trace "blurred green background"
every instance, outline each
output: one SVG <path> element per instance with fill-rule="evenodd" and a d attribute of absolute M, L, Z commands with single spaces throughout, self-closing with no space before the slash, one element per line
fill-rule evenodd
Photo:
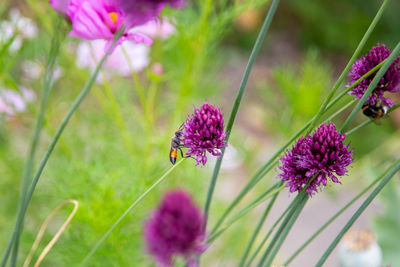
<path fill-rule="evenodd" d="M 28 210 L 21 246 L 19 265 L 23 262 L 43 221 L 57 205 L 68 199 L 78 199 L 80 207 L 72 222 L 41 266 L 75 266 L 83 259 L 96 241 L 136 198 L 171 166 L 168 157 L 171 137 L 195 106 L 199 106 L 205 101 L 221 107 L 227 121 L 247 60 L 268 6 L 268 0 L 221 1 L 190 1 L 184 10 L 165 10 L 162 15 L 171 18 L 177 31 L 166 39 L 155 39 L 148 56 L 149 64 L 137 73 L 145 95 L 145 106 L 132 78 L 115 75 L 109 70 L 104 71 L 105 77 L 93 87 L 91 93 L 70 122 L 43 174 Z M 243 185 L 255 172 L 285 141 L 314 115 L 353 52 L 379 7 L 380 1 L 343 0 L 337 1 L 311 1 L 289 0 L 281 3 L 262 51 L 254 67 L 228 146 L 233 148 L 224 163 L 210 217 L 212 224 Z M 4 250 L 14 222 L 23 167 L 38 109 L 48 53 L 54 32 L 63 32 L 63 39 L 57 64 L 58 76 L 52 90 L 39 150 L 35 162 L 39 161 L 60 122 L 90 74 L 90 70 L 79 68 L 76 63 L 80 40 L 66 36 L 71 26 L 65 21 L 58 25 L 59 16 L 46 1 L 33 0 L 23 1 L 6 0 L 0 3 L 0 18 L 2 22 L 11 20 L 12 10 L 18 10 L 38 29 L 34 36 L 23 36 L 21 46 L 14 52 L 11 47 L 16 37 L 25 34 L 14 27 L 13 39 L 7 39 L 4 26 L 0 30 L 0 90 L 11 90 L 22 95 L 24 87 L 32 90 L 37 97 L 27 103 L 26 109 L 12 116 L 0 115 L 0 235 L 0 251 Z M 170 188 L 181 187 L 192 193 L 198 204 L 203 205 L 213 165 L 212 160 L 204 167 L 195 167 L 192 161 L 186 160 L 170 177 L 141 203 L 110 236 L 91 260 L 89 266 L 152 266 L 152 262 L 146 253 L 142 239 L 142 224 L 164 192 Z M 347 139 L 355 151 L 355 162 L 349 176 L 342 178 L 343 185 L 327 186 L 322 197 L 330 204 L 314 208 L 335 211 L 342 195 L 353 196 L 381 172 L 399 153 L 400 113 L 395 112 L 379 126 L 372 124 Z M 370 217 L 363 218 L 366 227 L 372 227 L 383 252 L 385 264 L 400 264 L 398 236 L 400 227 L 400 189 L 398 175 L 381 195 Z M 235 266 L 251 234 L 261 210 L 256 209 L 228 232 L 204 254 L 204 266 Z M 364 49 L 363 54 L 379 41 L 391 48 L 398 42 L 400 1 L 392 1 Z M 66 207 L 50 226 L 38 251 L 42 250 L 70 211 Z M 314 264 L 331 239 L 320 240 L 320 253 L 308 253 L 292 266 L 302 266 L 306 263 Z M 272 171 L 251 194 L 255 196 L 276 179 L 276 172 Z M 350 109 L 334 121 L 340 126 Z M 336 266 L 336 255 L 332 254 L 327 266 Z M 395 103 L 400 102 L 399 93 L 391 95 Z M 155 68 L 161 65 L 164 73 L 159 74 Z M 301 225 L 290 234 L 295 236 L 301 229 Z M 317 205 L 319 196 L 315 196 L 311 205 Z M 355 124 L 367 119 L 360 115 Z"/>

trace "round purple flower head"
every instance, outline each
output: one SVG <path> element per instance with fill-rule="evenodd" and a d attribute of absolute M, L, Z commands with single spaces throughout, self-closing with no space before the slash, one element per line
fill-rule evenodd
<path fill-rule="evenodd" d="M 145 224 L 145 240 L 147 244 L 147 250 L 154 258 L 159 265 L 167 267 L 173 266 L 173 256 L 179 256 L 185 258 L 189 266 L 197 266 L 195 256 L 201 254 L 206 248 L 204 243 L 205 235 L 203 226 L 205 218 L 192 201 L 189 195 L 182 190 L 168 192 L 164 197 L 158 208 L 152 214 Z"/>
<path fill-rule="evenodd" d="M 385 91 L 394 93 L 400 90 L 400 66 L 399 62 L 400 58 L 399 56 L 388 69 L 374 89 L 372 93 L 367 99 L 365 103 L 368 104 L 373 105 L 377 104 L 378 98 L 381 104 L 390 107 L 394 106 L 390 99 L 383 96 Z M 350 79 L 349 87 L 352 84 L 385 59 L 391 54 L 390 50 L 383 44 L 379 44 L 374 47 L 365 55 L 360 59 L 356 60 L 349 73 Z M 375 75 L 374 74 L 363 80 L 356 86 L 355 86 L 349 94 L 355 95 L 358 100 L 362 97 Z"/>
<path fill-rule="evenodd" d="M 221 154 L 220 149 L 226 146 L 226 142 L 224 141 L 226 134 L 224 131 L 224 122 L 223 117 L 219 108 L 215 108 L 206 102 L 200 109 L 195 108 L 193 113 L 187 120 L 184 125 L 184 131 L 182 131 L 183 140 L 182 140 L 185 147 L 189 148 L 185 155 L 195 157 L 198 165 L 201 163 L 205 165 L 207 161 L 206 151 L 210 153 L 214 156 L 220 156 Z"/>
<path fill-rule="evenodd" d="M 352 153 L 348 145 L 344 145 L 345 134 L 341 135 L 336 129 L 334 124 L 321 124 L 314 134 L 306 137 L 301 137 L 289 152 L 289 149 L 281 159 L 281 166 L 278 168 L 282 171 L 279 175 L 283 181 L 288 181 L 285 187 L 290 187 L 290 192 L 299 191 L 306 187 L 305 191 L 311 196 L 314 192 L 318 192 L 317 187 L 323 187 L 327 185 L 327 176 L 335 183 L 340 183 L 337 176 L 343 176 L 347 171 L 346 167 L 353 162 Z M 311 182 L 309 180 L 313 178 Z"/>

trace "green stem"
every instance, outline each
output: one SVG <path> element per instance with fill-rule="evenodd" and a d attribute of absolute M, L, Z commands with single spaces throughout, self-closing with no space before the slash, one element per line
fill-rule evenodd
<path fill-rule="evenodd" d="M 355 100 L 351 100 L 350 102 L 346 104 L 333 114 L 327 118 L 324 122 L 328 122 L 330 121 L 338 115 L 340 114 L 353 104 L 353 103 L 357 101 Z"/>
<path fill-rule="evenodd" d="M 310 237 L 301 247 L 296 250 L 283 265 L 286 266 L 293 261 L 296 256 L 315 239 L 318 235 L 334 221 L 345 211 L 353 204 L 362 196 L 380 181 L 396 164 L 400 163 L 400 159 L 398 159 L 381 175 L 365 188 L 356 196 L 335 214 Z"/>
<path fill-rule="evenodd" d="M 302 190 L 293 201 L 292 204 L 293 204 L 291 209 L 289 209 L 287 214 L 274 236 L 257 265 L 259 267 L 261 267 L 271 252 L 277 241 L 280 236 L 285 229 L 293 215 L 294 215 L 298 207 L 299 208 L 302 204 L 303 200 L 307 197 L 307 193 L 303 190 Z"/>
<path fill-rule="evenodd" d="M 131 71 L 132 78 L 135 84 L 138 94 L 140 100 L 144 111 L 146 111 L 147 107 L 146 106 L 146 100 L 144 90 L 140 82 L 139 76 L 138 75 L 134 69 L 130 58 L 126 50 L 122 45 L 121 48 L 121 49 L 125 57 Z"/>
<path fill-rule="evenodd" d="M 296 209 L 294 213 L 284 230 L 280 236 L 279 240 L 272 251 L 270 256 L 268 258 L 264 266 L 269 267 L 274 259 L 281 246 L 286 238 L 293 225 L 303 209 L 308 199 L 308 197 L 307 197 L 301 201 L 299 205 Z"/>
<path fill-rule="evenodd" d="M 295 203 L 293 200 L 290 204 L 280 216 L 274 223 L 259 245 L 253 254 L 250 258 L 246 266 L 251 266 L 251 265 L 253 261 L 256 257 L 268 239 L 269 237 L 276 227 L 287 213 L 291 210 Z"/>
<path fill-rule="evenodd" d="M 64 30 L 60 30 L 55 34 L 52 40 L 46 71 L 43 87 L 43 95 L 42 95 L 40 107 L 35 126 L 29 150 L 28 158 L 26 162 L 22 178 L 21 189 L 18 205 L 17 215 L 22 208 L 23 203 L 29 186 L 30 178 L 32 174 L 33 164 L 37 149 L 40 139 L 40 134 L 43 127 L 44 119 L 45 112 L 47 107 L 49 97 L 52 86 L 53 76 L 54 72 L 54 68 L 57 56 L 59 52 L 61 39 L 60 33 L 64 34 Z M 16 240 L 13 254 L 18 254 L 19 238 L 15 236 L 18 234 L 16 233 L 22 231 L 14 227 L 13 231 L 4 255 L 2 259 L 1 266 L 5 266 L 11 251 L 11 248 L 15 240 Z M 62 21 L 60 19 L 57 24 L 59 25 L 58 29 L 60 29 Z"/>
<path fill-rule="evenodd" d="M 37 184 L 42 173 L 60 137 L 72 116 L 85 98 L 89 92 L 105 60 L 108 56 L 116 42 L 121 36 L 123 31 L 123 26 L 115 36 L 115 37 L 110 47 L 99 63 L 95 70 L 82 90 L 75 100 L 72 106 L 62 121 L 57 130 L 55 135 L 51 141 L 49 146 L 39 165 L 38 169 L 35 174 L 33 178 L 22 206 L 22 209 L 19 211 L 16 224 L 17 229 L 20 229 L 20 232 L 22 231 L 24 218 L 29 204 L 32 197 Z M 19 238 L 20 233 L 17 231 L 15 241 L 13 242 L 17 243 Z M 13 267 L 15 267 L 17 255 L 15 253 L 15 262 L 10 265 Z"/>
<path fill-rule="evenodd" d="M 400 53 L 400 42 L 399 42 L 394 49 L 383 65 L 372 80 L 363 96 L 359 101 L 343 125 L 340 132 L 346 132 L 352 122 L 357 114 L 361 109 L 362 106 L 375 88 L 378 83 L 389 67 L 397 57 Z"/>
<path fill-rule="evenodd" d="M 131 204 L 128 208 L 106 232 L 93 247 L 88 254 L 83 260 L 80 264 L 79 266 L 84 266 L 88 263 L 89 259 L 93 256 L 100 246 L 108 237 L 112 232 L 121 222 L 132 210 L 138 204 L 155 188 L 168 177 L 169 174 L 186 159 L 182 159 L 179 161 L 165 172 L 162 176 L 158 179 L 143 193 Z"/>
<path fill-rule="evenodd" d="M 267 206 L 258 223 L 252 235 L 244 253 L 241 258 L 239 265 L 239 267 L 243 267 L 253 245 L 261 229 L 261 228 L 265 221 L 279 193 L 278 191 L 278 193 L 274 195 Z M 284 184 L 282 183 L 284 182 L 280 182 L 280 185 Z"/>
<path fill-rule="evenodd" d="M 102 95 L 98 97 L 102 105 L 106 106 L 103 99 L 106 98 L 109 102 L 118 128 L 127 149 L 129 153 L 133 155 L 135 151 L 134 146 L 130 138 L 129 133 L 125 124 L 121 110 L 119 105 L 111 88 L 110 84 L 106 75 L 103 70 L 99 70 L 103 78 L 103 87 L 107 96 L 105 97 Z M 93 46 L 89 44 L 91 51 L 91 56 L 93 61 L 98 64 Z"/>
<path fill-rule="evenodd" d="M 236 97 L 230 116 L 226 129 L 227 133 L 225 141 L 228 142 L 231 132 L 240 104 L 243 95 L 246 87 L 249 76 L 255 60 L 261 48 L 274 15 L 278 5 L 279 0 L 273 0 L 267 15 L 261 29 L 254 46 L 250 56 Z M 225 150 L 225 147 L 221 151 L 221 156 L 217 159 L 211 179 L 209 187 L 205 204 L 204 213 L 206 218 L 206 222 L 208 217 L 211 201 L 215 187 Z M 204 227 L 206 228 L 206 223 Z"/>
<path fill-rule="evenodd" d="M 353 64 L 361 52 L 364 46 L 375 27 L 378 22 L 382 16 L 385 9 L 389 1 L 390 0 L 384 0 L 381 6 L 370 25 L 363 37 L 345 68 L 336 82 L 333 87 L 328 96 L 323 103 L 320 108 L 316 116 L 316 118 L 312 123 L 308 131 L 309 133 L 314 128 L 319 117 L 321 116 L 330 100 L 332 98 L 336 91 L 340 86 Z"/>
<path fill-rule="evenodd" d="M 377 195 L 384 187 L 396 173 L 396 172 L 400 170 L 400 163 L 397 163 L 395 167 L 387 174 L 379 184 L 367 198 L 357 210 L 343 228 L 330 245 L 323 255 L 319 260 L 315 266 L 317 267 L 321 267 L 328 257 L 333 250 L 339 242 L 343 236 L 349 229 L 358 218 L 368 206 Z"/>
<path fill-rule="evenodd" d="M 136 87 L 141 104 L 143 109 L 145 125 L 145 133 L 146 141 L 143 158 L 147 159 L 150 158 L 150 152 L 151 134 L 152 136 L 151 129 L 151 117 L 149 113 L 149 110 L 143 86 L 142 86 L 139 76 L 135 70 L 134 70 L 132 62 L 126 50 L 122 45 L 121 49 L 126 59 L 131 70 L 132 77 Z M 146 173 L 147 173 L 149 161 L 145 159 L 143 166 L 145 174 Z"/>
<path fill-rule="evenodd" d="M 234 223 L 245 215 L 255 207 L 266 200 L 272 196 L 276 196 L 279 193 L 284 189 L 284 185 L 281 185 L 281 183 L 277 183 L 277 184 L 273 186 L 268 189 L 248 205 L 237 213 L 236 215 L 232 216 L 232 218 L 228 220 L 222 228 L 216 232 L 210 234 L 209 238 L 207 240 L 208 243 L 211 243 L 213 241 L 224 232 Z"/>

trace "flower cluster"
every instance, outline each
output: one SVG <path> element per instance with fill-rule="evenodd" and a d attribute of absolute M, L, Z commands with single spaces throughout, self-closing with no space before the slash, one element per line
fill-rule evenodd
<path fill-rule="evenodd" d="M 345 134 L 341 135 L 336 129 L 333 123 L 320 125 L 313 135 L 309 135 L 306 137 L 301 137 L 289 152 L 289 149 L 281 159 L 281 166 L 278 168 L 282 171 L 279 175 L 283 181 L 288 181 L 286 186 L 290 188 L 290 192 L 300 191 L 304 188 L 307 193 L 311 196 L 313 192 L 317 192 L 317 187 L 323 187 L 327 185 L 327 176 L 335 183 L 340 183 L 337 176 L 343 176 L 347 171 L 347 166 L 353 162 L 352 151 L 348 145 L 344 145 Z"/>
<path fill-rule="evenodd" d="M 210 153 L 214 156 L 220 156 L 221 154 L 220 149 L 226 146 L 226 142 L 224 141 L 226 134 L 224 131 L 224 122 L 223 117 L 219 108 L 215 108 L 206 102 L 200 109 L 195 108 L 193 113 L 187 120 L 184 125 L 184 131 L 182 132 L 183 138 L 183 143 L 185 147 L 189 148 L 185 155 L 189 156 L 196 157 L 197 165 L 201 164 L 205 165 L 207 161 L 206 151 Z"/>
<path fill-rule="evenodd" d="M 200 254 L 205 250 L 205 246 L 204 242 L 205 236 L 203 228 L 205 218 L 192 201 L 189 195 L 183 191 L 178 190 L 167 193 L 162 200 L 159 206 L 145 223 L 145 239 L 148 251 L 155 259 L 160 266 L 173 266 L 173 256 L 181 256 L 185 258 L 189 266 L 195 266 L 195 256 Z"/>
<path fill-rule="evenodd" d="M 180 7 L 184 1 L 162 0 L 73 0 L 50 0 L 50 3 L 55 10 L 64 14 L 72 22 L 72 30 L 69 35 L 89 40 L 104 39 L 109 41 L 113 38 L 115 33 L 123 26 L 126 28 L 118 44 L 125 40 L 131 40 L 137 43 L 144 43 L 150 45 L 153 41 L 147 36 L 137 32 L 130 32 L 131 28 L 142 25 L 154 19 L 158 16 L 165 4 L 169 4 L 174 7 Z"/>
<path fill-rule="evenodd" d="M 400 90 L 400 64 L 398 64 L 400 60 L 400 56 L 392 63 L 375 88 L 370 96 L 366 100 L 366 104 L 374 105 L 380 102 L 384 105 L 389 107 L 393 106 L 392 100 L 383 96 L 385 92 L 396 92 Z M 356 81 L 377 65 L 388 57 L 391 53 L 389 49 L 383 44 L 379 44 L 372 48 L 366 55 L 355 61 L 349 73 L 350 78 L 350 82 L 348 86 L 352 85 Z M 364 94 L 375 75 L 374 73 L 355 86 L 349 94 L 355 95 L 357 99 L 360 99 Z"/>
<path fill-rule="evenodd" d="M 22 46 L 24 39 L 31 39 L 37 35 L 38 31 L 36 24 L 30 19 L 21 15 L 20 11 L 18 9 L 12 8 L 9 13 L 9 20 L 0 21 L 0 47 L 7 47 L 8 45 L 8 50 L 13 53 L 17 52 Z"/>

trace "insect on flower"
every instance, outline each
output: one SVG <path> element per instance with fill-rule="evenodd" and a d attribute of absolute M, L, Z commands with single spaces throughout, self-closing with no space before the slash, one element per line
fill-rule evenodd
<path fill-rule="evenodd" d="M 382 105 L 381 101 L 378 101 L 373 105 L 365 103 L 362 107 L 363 114 L 368 117 L 374 120 L 384 117 L 387 113 L 388 109 L 388 107 L 384 105 Z"/>
<path fill-rule="evenodd" d="M 184 158 L 182 147 L 184 147 L 183 143 L 182 142 L 182 133 L 181 128 L 183 127 L 180 127 L 180 130 L 176 131 L 174 136 L 172 138 L 171 142 L 170 155 L 169 153 L 170 160 L 173 165 L 176 163 L 177 155 L 177 154 L 178 149 L 181 153 L 182 158 Z"/>

